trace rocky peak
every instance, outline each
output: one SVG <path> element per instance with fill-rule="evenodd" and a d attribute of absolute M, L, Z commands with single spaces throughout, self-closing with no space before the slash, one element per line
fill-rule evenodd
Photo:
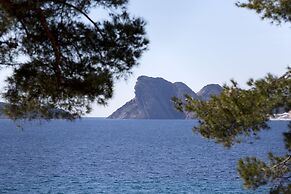
<path fill-rule="evenodd" d="M 175 96 L 179 98 L 184 99 L 185 94 L 192 96 L 192 98 L 196 99 L 200 99 L 201 97 L 191 90 L 185 83 L 179 82 L 172 83 L 162 78 L 156 78 L 144 76 L 140 76 L 137 80 L 135 87 L 135 97 L 113 113 L 109 118 L 116 119 L 184 119 L 190 117 L 184 113 L 178 112 L 175 108 L 173 102 L 170 100 Z M 206 92 L 207 95 L 218 92 L 210 90 L 209 92 Z M 201 95 L 205 94 L 202 91 Z"/>
<path fill-rule="evenodd" d="M 223 89 L 220 85 L 216 84 L 211 84 L 204 86 L 197 94 L 201 100 L 205 100 L 205 101 L 209 100 L 211 96 L 215 96 L 220 94 L 221 93 Z"/>

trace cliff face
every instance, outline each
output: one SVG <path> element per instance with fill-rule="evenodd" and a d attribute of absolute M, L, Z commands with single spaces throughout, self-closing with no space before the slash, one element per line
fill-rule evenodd
<path fill-rule="evenodd" d="M 165 80 L 161 78 L 154 78 L 143 76 L 139 77 L 135 86 L 135 98 L 131 100 L 108 117 L 110 118 L 121 119 L 185 119 L 185 114 L 177 111 L 170 99 L 174 96 L 182 97 L 184 93 L 191 95 L 195 98 L 198 96 L 189 88 L 185 84 L 181 83 L 172 83 Z"/>
<path fill-rule="evenodd" d="M 165 80 L 161 78 L 155 78 L 144 76 L 139 77 L 135 86 L 135 98 L 126 103 L 126 104 L 117 110 L 111 115 L 107 118 L 116 119 L 184 119 L 190 117 L 184 113 L 178 112 L 175 108 L 171 100 L 173 96 L 183 99 L 185 94 L 192 96 L 195 100 L 201 98 L 194 92 L 185 84 L 180 82 L 172 83 Z"/>
<path fill-rule="evenodd" d="M 186 117 L 183 113 L 176 111 L 170 99 L 174 96 L 182 96 L 184 91 L 189 90 L 196 95 L 192 90 L 185 85 L 179 84 L 173 84 L 161 78 L 153 78 L 142 76 L 138 78 L 137 83 L 135 87 L 135 97 L 136 105 L 141 114 L 139 118 L 150 119 L 182 119 Z"/>

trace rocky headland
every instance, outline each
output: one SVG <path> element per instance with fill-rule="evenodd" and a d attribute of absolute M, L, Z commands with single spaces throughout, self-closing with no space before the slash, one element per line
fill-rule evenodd
<path fill-rule="evenodd" d="M 194 99 L 207 100 L 213 95 L 218 95 L 222 91 L 222 87 L 217 84 L 211 84 L 204 87 L 200 90 L 197 94 L 189 88 L 185 83 L 179 82 L 172 83 L 162 78 L 156 78 L 144 76 L 140 76 L 137 80 L 135 87 L 135 97 L 124 105 L 118 109 L 112 114 L 107 118 L 114 119 L 185 119 L 189 117 L 186 113 L 178 112 L 175 108 L 173 102 L 170 100 L 175 96 L 182 99 L 184 98 L 185 94 L 190 95 Z"/>

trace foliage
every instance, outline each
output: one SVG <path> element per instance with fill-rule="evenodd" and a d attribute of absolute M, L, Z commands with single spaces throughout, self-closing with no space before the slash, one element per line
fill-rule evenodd
<path fill-rule="evenodd" d="M 268 128 L 267 121 L 277 107 L 290 106 L 291 102 L 290 95 L 290 90 L 291 80 L 286 78 L 291 76 L 291 70 L 289 69 L 287 73 L 280 78 L 274 76 L 270 74 L 264 78 L 256 81 L 250 80 L 248 83 L 251 88 L 248 90 L 241 89 L 236 82 L 232 81 L 233 85 L 231 86 L 223 86 L 223 92 L 218 96 L 212 96 L 210 101 L 193 100 L 190 96 L 186 96 L 186 103 L 182 103 L 182 100 L 174 99 L 176 105 L 179 110 L 183 110 L 187 112 L 194 112 L 197 117 L 201 118 L 199 126 L 194 128 L 193 130 L 200 133 L 203 137 L 215 139 L 217 143 L 221 143 L 225 146 L 230 147 L 233 143 L 240 142 L 243 134 L 248 136 L 253 135 L 262 129 Z"/>
<path fill-rule="evenodd" d="M 252 78 L 248 83 L 249 89 L 241 89 L 236 82 L 232 80 L 232 85 L 229 86 L 225 85 L 222 93 L 218 96 L 214 96 L 208 101 L 193 100 L 190 96 L 186 96 L 186 100 L 172 98 L 178 110 L 189 112 L 199 119 L 199 126 L 193 128 L 194 132 L 200 133 L 203 137 L 213 139 L 218 143 L 222 144 L 228 148 L 235 143 L 242 142 L 246 136 L 256 136 L 258 132 L 264 129 L 269 129 L 268 122 L 270 118 L 280 109 L 284 108 L 286 111 L 290 111 L 291 103 L 291 70 L 289 67 L 287 72 L 279 78 L 269 73 L 265 78 L 254 81 Z M 238 165 L 238 172 L 243 181 L 246 188 L 255 189 L 263 185 L 269 185 L 271 188 L 270 193 L 291 193 L 291 170 L 291 158 L 290 154 L 291 148 L 291 124 L 289 124 L 289 130 L 284 135 L 284 140 L 287 151 L 286 156 L 274 156 L 271 152 L 269 155 L 269 163 L 253 157 L 249 157 L 239 160 Z M 291 22 L 291 0 L 248 0 L 248 3 L 237 3 L 237 6 L 254 10 L 261 15 L 261 19 L 270 19 L 272 23 Z"/>
<path fill-rule="evenodd" d="M 223 91 L 219 96 L 212 96 L 209 101 L 194 100 L 190 96 L 186 96 L 184 103 L 181 99 L 173 98 L 176 108 L 181 111 L 194 113 L 199 120 L 199 126 L 194 127 L 193 131 L 202 135 L 203 137 L 213 139 L 217 142 L 229 148 L 235 143 L 242 142 L 246 136 L 256 136 L 260 130 L 269 128 L 267 122 L 271 116 L 275 113 L 278 108 L 285 107 L 286 111 L 290 110 L 291 104 L 291 68 L 286 73 L 279 78 L 270 74 L 264 78 L 256 81 L 250 80 L 248 83 L 251 88 L 247 90 L 239 88 L 236 82 L 232 81 L 234 83 L 230 86 L 224 86 Z M 290 178 L 291 156 L 288 155 L 280 157 L 276 157 L 270 154 L 270 162 L 268 164 L 256 158 L 249 158 L 241 159 L 238 164 L 238 171 L 241 177 L 244 181 L 245 188 L 256 188 L 262 185 L 273 183 L 273 192 L 290 188 Z M 291 152 L 291 128 L 284 134 L 286 149 Z"/>
<path fill-rule="evenodd" d="M 148 42 L 145 36 L 145 22 L 140 18 L 130 17 L 126 9 L 127 0 L 0 0 L 0 65 L 13 68 L 13 75 L 7 79 L 7 86 L 3 96 L 10 105 L 7 108 L 7 114 L 14 119 L 26 117 L 31 118 L 39 117 L 52 118 L 56 116 L 56 112 L 61 116 L 70 119 L 76 118 L 85 113 L 90 112 L 92 103 L 96 100 L 98 104 L 105 105 L 108 99 L 112 97 L 114 81 L 130 73 L 132 68 L 138 64 L 138 60 L 147 48 Z M 95 21 L 88 15 L 93 8 L 97 11 L 108 13 L 107 19 Z"/>
<path fill-rule="evenodd" d="M 254 157 L 248 157 L 244 159 L 239 160 L 238 165 L 238 171 L 241 177 L 244 181 L 244 186 L 247 188 L 251 188 L 255 189 L 260 186 L 267 184 L 272 181 L 273 186 L 271 189 L 270 193 L 285 193 L 290 192 L 290 174 L 291 176 L 290 169 L 290 164 L 291 156 L 287 155 L 282 157 L 277 157 L 270 153 L 269 154 L 269 158 L 270 162 L 268 164 Z"/>
<path fill-rule="evenodd" d="M 242 3 L 238 2 L 236 5 L 240 7 L 250 9 L 255 11 L 259 14 L 260 14 L 262 19 L 270 19 L 274 24 L 274 22 L 278 24 L 279 24 L 283 22 L 290 22 L 291 20 L 291 1 L 289 0 L 248 0 L 247 3 Z"/>

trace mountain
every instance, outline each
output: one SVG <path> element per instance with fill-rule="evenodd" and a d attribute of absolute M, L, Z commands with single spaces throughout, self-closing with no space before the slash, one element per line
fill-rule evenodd
<path fill-rule="evenodd" d="M 185 83 L 179 82 L 172 83 L 162 78 L 155 78 L 144 76 L 140 76 L 137 80 L 135 87 L 135 97 L 120 108 L 118 109 L 111 115 L 107 118 L 114 119 L 184 119 L 189 117 L 189 115 L 177 111 L 174 106 L 171 100 L 173 96 L 183 99 L 185 94 L 191 95 L 193 99 L 204 99 L 208 98 L 208 95 L 215 94 L 218 92 L 216 84 L 212 92 L 212 86 L 208 88 L 206 93 L 201 92 L 201 96 L 198 95 L 189 88 Z"/>
<path fill-rule="evenodd" d="M 209 100 L 211 96 L 215 96 L 220 94 L 221 93 L 223 89 L 220 85 L 216 84 L 210 84 L 205 86 L 196 94 L 198 95 L 200 99 L 205 101 Z"/>
<path fill-rule="evenodd" d="M 110 118 L 119 119 L 185 119 L 185 114 L 177 111 L 173 105 L 171 100 L 172 96 L 183 97 L 184 92 L 190 95 L 194 98 L 198 98 L 198 96 L 188 87 L 184 84 L 179 82 L 174 84 L 161 78 L 153 78 L 145 76 L 140 76 L 137 81 L 135 88 L 135 98 L 131 100 L 108 117 Z"/>

